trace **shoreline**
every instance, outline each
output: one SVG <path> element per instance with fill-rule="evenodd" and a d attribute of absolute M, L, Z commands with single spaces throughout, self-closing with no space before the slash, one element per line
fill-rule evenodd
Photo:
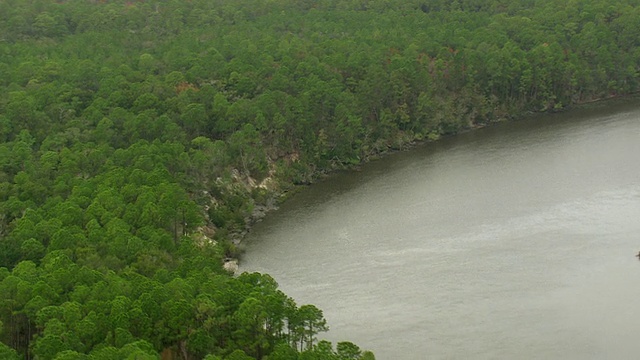
<path fill-rule="evenodd" d="M 286 189 L 282 191 L 275 191 L 269 194 L 266 204 L 256 204 L 251 214 L 244 219 L 246 224 L 243 230 L 231 234 L 228 240 L 236 249 L 235 255 L 225 259 L 224 265 L 231 263 L 235 270 L 230 272 L 235 273 L 245 251 L 243 245 L 246 237 L 251 231 L 254 225 L 260 222 L 272 212 L 278 210 L 280 206 L 292 196 L 312 185 L 325 180 L 335 174 L 342 171 L 356 171 L 365 164 L 378 160 L 395 153 L 409 151 L 421 146 L 441 140 L 507 122 L 523 121 L 538 115 L 550 115 L 579 110 L 590 105 L 611 101 L 640 98 L 640 93 L 633 93 L 629 94 L 608 96 L 572 104 L 558 110 L 550 109 L 543 111 L 526 111 L 515 116 L 482 124 L 475 124 L 453 134 L 441 135 L 435 138 L 415 139 L 401 144 L 398 148 L 390 147 L 386 150 L 365 156 L 359 163 L 340 166 L 324 170 L 312 174 L 308 182 L 295 184 L 283 184 Z"/>

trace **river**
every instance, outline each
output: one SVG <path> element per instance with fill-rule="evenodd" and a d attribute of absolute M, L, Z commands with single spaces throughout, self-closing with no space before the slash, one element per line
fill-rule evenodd
<path fill-rule="evenodd" d="M 283 290 L 300 304 L 313 303 L 323 310 L 331 330 L 320 337 L 333 341 L 347 340 L 374 352 L 378 360 L 399 359 L 635 359 L 640 357 L 640 262 L 635 256 L 640 249 L 640 101 L 629 99 L 597 103 L 561 114 L 543 115 L 464 133 L 366 164 L 358 171 L 339 173 L 298 193 L 254 227 L 247 239 L 241 270 L 271 273 Z"/>

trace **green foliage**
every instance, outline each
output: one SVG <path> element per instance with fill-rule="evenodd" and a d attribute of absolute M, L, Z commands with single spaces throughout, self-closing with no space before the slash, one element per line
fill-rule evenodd
<path fill-rule="evenodd" d="M 227 360 L 255 360 L 255 358 L 247 355 L 244 351 L 243 351 L 239 349 L 234 351 L 223 359 Z"/>
<path fill-rule="evenodd" d="M 222 358 L 221 357 L 210 354 L 206 356 L 205 355 L 204 360 L 222 360 Z"/>
<path fill-rule="evenodd" d="M 308 351 L 312 349 L 314 344 L 316 341 L 316 335 L 321 332 L 328 331 L 328 327 L 324 318 L 322 311 L 313 305 L 304 305 L 297 309 L 290 309 L 290 314 L 288 323 L 289 339 L 292 346 L 298 348 L 302 351 L 306 349 Z"/>
<path fill-rule="evenodd" d="M 69 350 L 67 350 L 62 352 L 58 353 L 54 360 L 86 360 L 90 359 L 87 355 L 79 353 L 75 351 Z"/>
<path fill-rule="evenodd" d="M 361 358 L 362 352 L 358 346 L 350 342 L 338 342 L 336 347 L 338 358 L 341 360 L 356 360 Z"/>
<path fill-rule="evenodd" d="M 555 111 L 579 103 L 640 90 L 640 11 L 636 0 L 564 2 L 552 1 L 343 1 L 308 2 L 277 0 L 266 3 L 239 1 L 78 1 L 50 2 L 17 0 L 0 2 L 0 353 L 0 358 L 83 359 L 157 358 L 161 352 L 192 358 L 372 359 L 374 355 L 346 341 L 333 346 L 317 339 L 328 327 L 321 311 L 310 304 L 299 307 L 279 290 L 271 277 L 253 274 L 230 278 L 221 267 L 223 257 L 241 252 L 231 240 L 242 235 L 260 210 L 271 205 L 279 194 L 334 169 L 348 167 L 417 140 L 429 140 L 531 111 Z"/>
<path fill-rule="evenodd" d="M 20 358 L 16 351 L 3 343 L 0 343 L 0 358 L 8 360 L 19 360 Z"/>
<path fill-rule="evenodd" d="M 365 351 L 362 354 L 361 358 L 360 356 L 360 360 L 375 360 L 375 355 L 370 351 Z"/>
<path fill-rule="evenodd" d="M 298 352 L 294 349 L 286 344 L 278 344 L 271 353 L 268 357 L 268 360 L 298 360 Z"/>

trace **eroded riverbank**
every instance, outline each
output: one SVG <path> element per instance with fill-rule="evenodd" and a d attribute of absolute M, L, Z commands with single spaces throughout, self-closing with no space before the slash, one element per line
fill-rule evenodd
<path fill-rule="evenodd" d="M 364 165 L 361 171 L 340 173 L 297 194 L 255 226 L 246 240 L 247 250 L 240 270 L 269 272 L 299 303 L 313 302 L 323 309 L 331 328 L 328 339 L 348 339 L 374 351 L 379 359 L 465 358 L 627 358 L 640 349 L 630 335 L 640 330 L 632 319 L 640 313 L 637 301 L 640 291 L 633 278 L 640 275 L 636 257 L 640 210 L 640 166 L 636 158 L 640 150 L 640 113 L 636 102 L 624 100 L 620 103 L 601 102 L 574 111 L 490 127 L 429 144 Z"/>
<path fill-rule="evenodd" d="M 355 164 L 335 164 L 329 169 L 314 173 L 303 183 L 294 184 L 279 182 L 272 177 L 262 183 L 270 183 L 272 186 L 262 186 L 266 193 L 261 197 L 265 200 L 256 202 L 251 212 L 245 218 L 246 226 L 242 229 L 236 231 L 231 234 L 231 242 L 240 249 L 236 254 L 240 257 L 245 248 L 242 242 L 249 233 L 255 224 L 263 220 L 263 218 L 273 211 L 277 210 L 285 201 L 311 185 L 351 171 L 359 171 L 370 162 L 380 160 L 399 152 L 410 151 L 427 145 L 434 142 L 451 139 L 453 137 L 509 122 L 534 121 L 538 118 L 561 116 L 565 114 L 576 114 L 580 116 L 600 112 L 607 113 L 611 107 L 635 107 L 640 100 L 640 94 L 622 96 L 613 96 L 587 101 L 553 112 L 529 112 L 516 116 L 509 120 L 503 119 L 471 127 L 456 134 L 445 136 L 439 136 L 423 139 L 407 139 L 398 143 L 397 147 L 388 147 L 384 151 L 368 154 L 362 158 L 362 162 Z M 238 181 L 250 191 L 259 187 L 253 180 L 245 181 L 238 176 Z"/>

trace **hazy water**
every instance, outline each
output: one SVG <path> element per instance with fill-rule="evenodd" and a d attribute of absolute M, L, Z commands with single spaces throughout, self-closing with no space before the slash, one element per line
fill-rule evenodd
<path fill-rule="evenodd" d="M 635 359 L 640 358 L 640 262 L 634 256 L 640 249 L 640 102 L 628 101 L 593 105 L 584 110 L 550 116 L 544 116 L 470 132 L 368 164 L 360 171 L 340 174 L 304 190 L 255 227 L 248 239 L 242 270 L 269 272 L 298 304 L 312 303 L 323 309 L 331 329 L 324 337 L 331 341 L 348 340 L 374 352 L 379 359 Z"/>

